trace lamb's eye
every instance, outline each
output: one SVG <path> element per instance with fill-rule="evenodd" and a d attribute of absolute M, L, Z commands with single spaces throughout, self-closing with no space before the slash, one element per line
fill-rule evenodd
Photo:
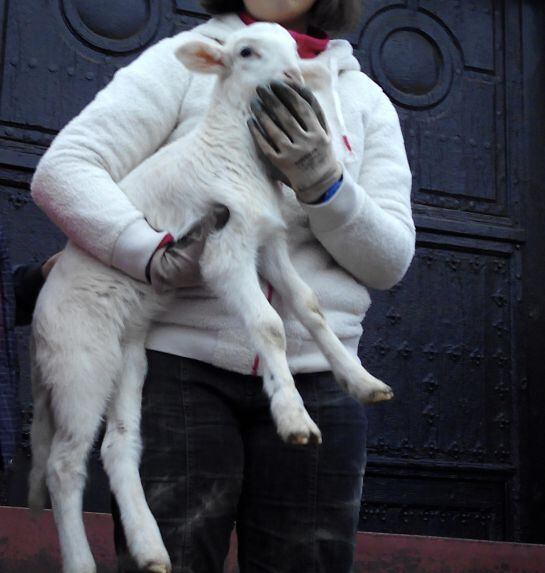
<path fill-rule="evenodd" d="M 243 47 L 240 52 L 240 56 L 244 58 L 250 57 L 253 53 L 252 49 L 249 47 Z"/>

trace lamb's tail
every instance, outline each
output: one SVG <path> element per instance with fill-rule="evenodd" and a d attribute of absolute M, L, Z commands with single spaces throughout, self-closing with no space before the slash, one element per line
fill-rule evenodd
<path fill-rule="evenodd" d="M 44 508 L 48 500 L 48 493 L 46 483 L 46 474 L 47 464 L 50 452 L 54 429 L 50 408 L 49 393 L 43 382 L 39 366 L 36 362 L 35 345 L 31 337 L 31 376 L 33 400 L 33 416 L 31 432 L 32 465 L 29 477 L 29 485 L 28 504 L 32 513 L 36 515 Z"/>

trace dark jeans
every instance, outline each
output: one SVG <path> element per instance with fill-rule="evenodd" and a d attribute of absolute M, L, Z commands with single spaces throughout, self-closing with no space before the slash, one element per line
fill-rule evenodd
<path fill-rule="evenodd" d="M 296 375 L 296 385 L 310 414 L 322 430 L 322 446 L 297 446 L 284 444 L 276 433 L 260 378 L 228 372 L 203 363 L 150 350 L 148 354 L 149 372 L 144 389 L 142 429 L 144 444 L 141 475 L 149 505 L 159 524 L 175 573 L 221 573 L 235 522 L 237 531 L 240 573 L 347 573 L 351 572 L 366 456 L 366 416 L 364 408 L 341 390 L 329 372 Z M 118 555 L 124 553 L 124 538 L 114 507 Z M 129 567 L 121 571 L 135 571 Z"/>

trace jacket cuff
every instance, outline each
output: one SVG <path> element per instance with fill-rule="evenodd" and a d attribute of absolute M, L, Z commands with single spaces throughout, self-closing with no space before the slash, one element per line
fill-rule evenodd
<path fill-rule="evenodd" d="M 114 248 L 112 259 L 112 266 L 132 277 L 146 283 L 146 275 L 145 271 L 149 260 L 156 250 L 161 242 L 168 234 L 167 232 L 159 232 L 153 229 L 145 219 L 138 219 L 125 228 L 118 238 Z"/>
<path fill-rule="evenodd" d="M 314 232 L 329 232 L 346 224 L 360 211 L 361 206 L 365 201 L 367 196 L 365 192 L 353 179 L 346 169 L 343 171 L 343 179 L 342 184 L 330 200 L 316 205 L 310 204 L 300 203 L 303 208 L 309 217 L 311 227 Z"/>

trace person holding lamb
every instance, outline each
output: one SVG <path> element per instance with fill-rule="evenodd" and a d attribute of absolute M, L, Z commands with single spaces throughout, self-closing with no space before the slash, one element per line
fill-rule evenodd
<path fill-rule="evenodd" d="M 366 408 L 340 389 L 312 338 L 287 311 L 278 295 L 264 282 L 262 287 L 286 326 L 288 363 L 308 412 L 319 425 L 323 444 L 287 445 L 277 435 L 260 376 L 262 368 L 244 327 L 198 279 L 198 259 L 202 248 L 187 249 L 185 242 L 172 246 L 165 230 L 152 228 L 116 184 L 159 148 L 193 131 L 206 112 L 214 83 L 214 76 L 193 73 L 179 64 L 174 53 L 187 31 L 154 44 L 114 77 L 89 105 L 60 132 L 50 150 L 44 155 L 30 187 L 35 201 L 72 241 L 103 262 L 159 289 L 177 289 L 174 304 L 154 324 L 147 338 L 148 374 L 144 388 L 142 426 L 144 445 L 141 472 L 148 503 L 157 521 L 175 573 L 221 573 L 235 522 L 240 572 L 350 573 L 352 566 L 366 460 Z M 356 22 L 360 0 L 203 0 L 202 5 L 215 16 L 190 32 L 221 44 L 234 32 L 255 21 L 276 22 L 288 29 L 296 41 L 300 57 L 321 63 L 329 78 L 312 92 L 291 82 L 258 87 L 248 127 L 272 175 L 283 183 L 283 215 L 288 228 L 291 257 L 300 274 L 317 295 L 327 321 L 352 355 L 357 356 L 362 321 L 370 304 L 369 288 L 388 289 L 402 279 L 414 255 L 415 231 L 410 205 L 411 177 L 396 111 L 379 86 L 362 73 L 348 41 L 330 39 L 326 32 L 336 32 Z M 123 533 L 115 503 L 113 509 L 120 572 L 136 572 L 126 555 Z M 258 58 L 251 50 L 240 57 Z M 312 122 L 301 120 L 312 113 Z"/>

